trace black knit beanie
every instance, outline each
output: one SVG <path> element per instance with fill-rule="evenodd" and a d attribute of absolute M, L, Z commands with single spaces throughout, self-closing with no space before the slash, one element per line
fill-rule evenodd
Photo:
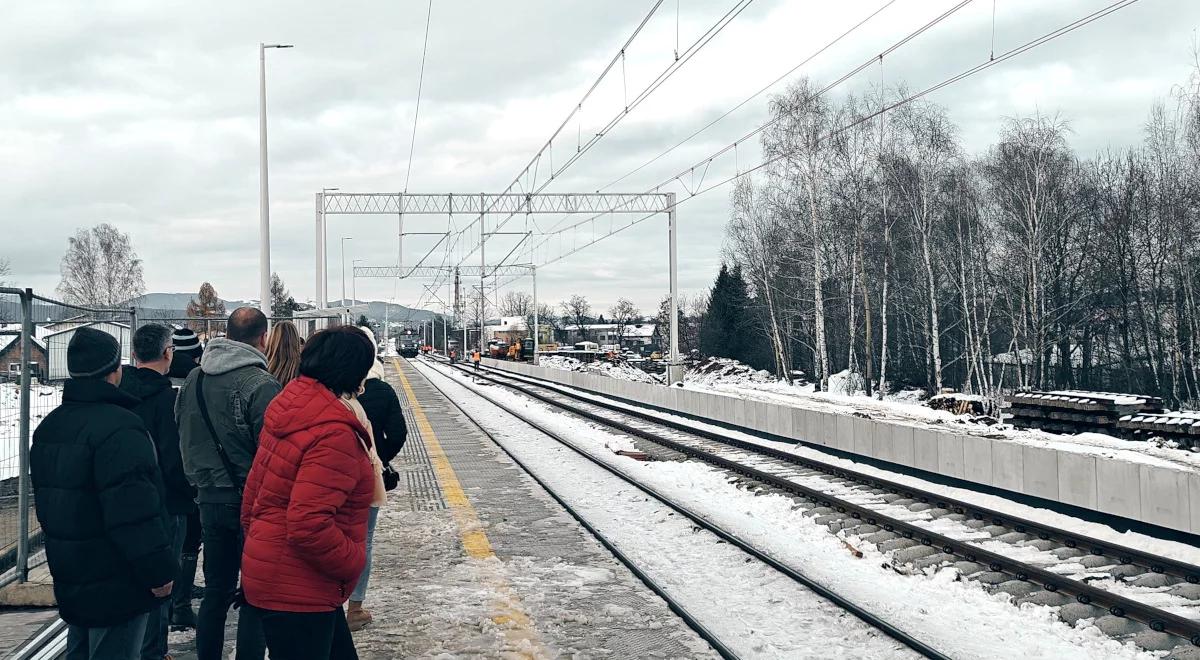
<path fill-rule="evenodd" d="M 175 330 L 172 336 L 172 342 L 176 351 L 189 351 L 198 350 L 201 348 L 199 339 L 195 332 L 188 328 L 181 328 Z"/>
<path fill-rule="evenodd" d="M 115 371 L 120 366 L 121 348 L 117 340 L 111 335 L 95 328 L 84 326 L 76 329 L 67 347 L 67 363 L 69 375 L 73 378 L 82 378 L 103 377 Z"/>

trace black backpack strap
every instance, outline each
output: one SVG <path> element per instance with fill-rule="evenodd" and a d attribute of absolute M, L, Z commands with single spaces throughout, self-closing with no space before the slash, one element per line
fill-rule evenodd
<path fill-rule="evenodd" d="M 229 476 L 232 483 L 240 495 L 244 491 L 244 486 L 236 471 L 232 462 L 228 456 L 216 431 L 208 411 L 206 400 L 203 393 L 204 374 L 203 370 L 198 370 L 196 385 L 196 397 L 201 415 L 219 456 Z"/>

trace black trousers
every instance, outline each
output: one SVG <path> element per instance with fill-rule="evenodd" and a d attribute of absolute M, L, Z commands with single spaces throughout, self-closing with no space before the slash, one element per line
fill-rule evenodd
<path fill-rule="evenodd" d="M 238 582 L 243 541 L 240 523 L 240 506 L 235 504 L 200 503 L 199 508 L 202 526 L 202 542 L 204 555 L 203 570 L 205 581 L 205 590 L 197 618 L 196 645 L 198 660 L 222 660 L 226 619 Z M 254 608 L 241 608 L 238 615 L 236 660 L 262 660 L 264 656 L 263 634 Z"/>
<path fill-rule="evenodd" d="M 287 612 L 258 609 L 271 660 L 357 660 L 358 656 L 347 623 L 344 610 L 340 608 L 327 612 Z"/>

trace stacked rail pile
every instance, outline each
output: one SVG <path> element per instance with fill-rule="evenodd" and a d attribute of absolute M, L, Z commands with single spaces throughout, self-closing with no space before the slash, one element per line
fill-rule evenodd
<path fill-rule="evenodd" d="M 1129 439 L 1146 440 L 1157 437 L 1175 441 L 1185 448 L 1200 446 L 1200 411 L 1177 411 L 1161 413 L 1138 413 L 1122 416 L 1119 420 L 1117 426 L 1121 436 Z"/>
<path fill-rule="evenodd" d="M 1011 424 L 1021 428 L 1034 428 L 1068 434 L 1095 432 L 1119 435 L 1118 422 L 1124 417 L 1139 414 L 1159 413 L 1163 411 L 1161 398 L 1148 396 L 1112 393 L 1064 390 L 1017 392 L 1007 397 Z"/>

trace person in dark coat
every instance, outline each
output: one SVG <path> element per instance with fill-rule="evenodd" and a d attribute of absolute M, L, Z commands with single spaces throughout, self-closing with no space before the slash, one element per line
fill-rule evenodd
<path fill-rule="evenodd" d="M 382 477 L 376 467 L 368 419 L 357 399 L 374 358 L 370 342 L 351 326 L 341 326 L 317 332 L 303 347 L 299 377 L 289 383 L 268 407 L 257 453 L 247 480 L 241 510 L 241 521 L 246 537 L 242 558 L 242 581 L 248 608 L 259 613 L 271 657 L 292 660 L 358 660 L 342 607 L 365 565 L 368 509 L 383 493 Z"/>
<path fill-rule="evenodd" d="M 175 386 L 180 386 L 192 370 L 200 366 L 200 360 L 203 348 L 198 337 L 194 331 L 186 327 L 175 330 L 171 338 L 174 352 L 167 375 Z"/>
<path fill-rule="evenodd" d="M 120 390 L 140 400 L 132 409 L 142 419 L 155 445 L 157 458 L 166 493 L 165 504 L 173 556 L 179 561 L 186 525 L 186 517 L 194 508 L 195 489 L 187 482 L 180 453 L 178 429 L 174 416 L 176 392 L 167 376 L 173 358 L 172 329 L 160 324 L 149 324 L 139 327 L 133 336 L 133 352 L 136 366 L 123 366 Z M 143 660 L 161 660 L 167 656 L 167 635 L 170 601 L 164 601 L 160 608 L 150 611 L 142 653 Z"/>
<path fill-rule="evenodd" d="M 117 388 L 122 378 L 120 345 L 111 335 L 87 326 L 76 329 L 66 351 L 70 378 L 64 385 L 61 405 L 47 415 L 34 432 L 30 460 L 36 511 L 42 530 L 60 616 L 68 625 L 67 659 L 133 659 L 139 655 L 149 612 L 170 594 L 178 567 L 174 558 L 164 512 L 165 495 L 153 444 L 141 419 L 131 409 L 140 402 Z"/>
<path fill-rule="evenodd" d="M 192 506 L 187 514 L 184 537 L 180 560 L 180 572 L 175 582 L 180 586 L 173 590 L 170 623 L 176 629 L 196 628 L 196 615 L 192 607 L 193 589 L 198 564 L 202 533 L 199 511 L 195 505 L 193 496 Z M 199 368 L 203 347 L 196 333 L 189 328 L 177 328 L 171 336 L 174 351 L 167 375 L 175 387 L 180 387 L 192 370 Z"/>
<path fill-rule="evenodd" d="M 364 384 L 364 392 L 357 397 L 370 422 L 378 456 L 384 466 L 389 466 L 390 461 L 400 452 L 406 440 L 407 430 L 402 408 L 397 394 L 392 386 L 386 382 L 383 364 L 376 358 Z M 379 511 L 379 506 L 372 506 L 369 514 L 367 536 L 367 562 L 347 605 L 347 620 L 350 631 L 357 631 L 372 623 L 372 614 L 363 605 L 368 588 L 371 569 L 373 538 Z M 376 347 L 374 333 L 370 328 L 359 327 L 373 343 Z"/>

